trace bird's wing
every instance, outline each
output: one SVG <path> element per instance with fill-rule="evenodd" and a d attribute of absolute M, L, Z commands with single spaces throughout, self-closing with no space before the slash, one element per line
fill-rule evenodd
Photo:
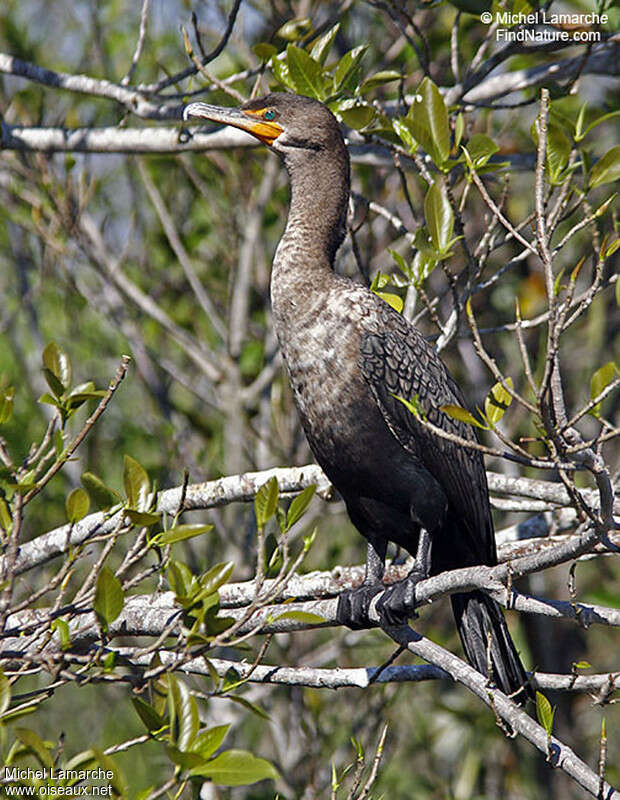
<path fill-rule="evenodd" d="M 429 421 L 446 432 L 471 441 L 478 441 L 471 426 L 440 411 L 441 406 L 451 404 L 466 407 L 461 391 L 436 353 L 417 330 L 403 317 L 381 302 L 380 324 L 375 331 L 366 331 L 361 340 L 361 368 L 385 420 L 392 433 L 404 448 L 426 468 L 441 485 L 459 521 L 459 527 L 468 540 L 467 548 L 478 563 L 496 564 L 496 553 L 485 469 L 481 452 L 463 447 L 428 430 L 397 397 L 414 402 Z"/>

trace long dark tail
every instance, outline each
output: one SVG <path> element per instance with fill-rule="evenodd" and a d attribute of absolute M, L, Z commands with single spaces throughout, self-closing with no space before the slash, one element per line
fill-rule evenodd
<path fill-rule="evenodd" d="M 451 600 L 458 630 L 467 658 L 472 666 L 482 674 L 490 678 L 499 689 L 521 705 L 533 696 L 524 668 L 508 630 L 502 611 L 496 602 L 485 593 L 476 591 L 470 593 L 453 595 Z M 492 673 L 489 677 L 489 666 Z"/>

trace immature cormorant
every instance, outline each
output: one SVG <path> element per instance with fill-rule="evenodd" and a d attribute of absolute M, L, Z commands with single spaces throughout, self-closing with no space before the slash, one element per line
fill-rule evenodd
<path fill-rule="evenodd" d="M 416 398 L 420 407 L 434 425 L 472 441 L 475 437 L 469 426 L 439 411 L 444 404 L 465 405 L 463 396 L 441 360 L 414 326 L 370 290 L 333 272 L 334 257 L 344 238 L 350 183 L 349 156 L 337 120 L 323 103 L 289 93 L 272 93 L 231 109 L 193 102 L 184 109 L 184 118 L 206 119 L 236 127 L 249 132 L 282 156 L 291 180 L 292 194 L 287 226 L 275 254 L 271 279 L 271 296 L 274 324 L 304 430 L 317 461 L 343 497 L 352 522 L 369 542 L 365 581 L 361 588 L 340 595 L 338 620 L 354 628 L 366 624 L 370 599 L 382 590 L 377 606 L 387 624 L 403 622 L 411 612 L 415 583 L 429 566 L 419 565 L 410 578 L 386 590 L 382 582 L 387 543 L 395 542 L 415 556 L 421 528 L 428 532 L 431 542 L 430 575 L 456 568 L 498 562 L 484 466 L 480 452 L 457 445 L 427 431 L 396 397 Z M 529 692 L 526 675 L 498 604 L 483 592 L 476 591 L 451 596 L 457 626 L 468 660 L 480 673 L 489 676 L 501 690 L 522 702 Z"/>

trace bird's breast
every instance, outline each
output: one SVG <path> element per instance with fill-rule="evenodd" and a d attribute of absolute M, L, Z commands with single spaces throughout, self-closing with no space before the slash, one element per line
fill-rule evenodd
<path fill-rule="evenodd" d="M 330 290 L 280 294 L 272 289 L 272 305 L 275 327 L 299 414 L 312 451 L 319 462 L 338 486 L 339 480 L 364 481 L 362 471 L 368 460 L 365 456 L 383 442 L 386 458 L 391 449 L 399 446 L 390 434 L 362 373 L 360 364 L 361 340 L 364 330 L 375 325 L 373 304 L 367 302 L 367 293 L 360 287 L 337 285 Z"/>

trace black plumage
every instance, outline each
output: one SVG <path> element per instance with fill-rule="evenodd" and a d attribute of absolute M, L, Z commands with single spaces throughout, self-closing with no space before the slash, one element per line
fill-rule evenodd
<path fill-rule="evenodd" d="M 440 411 L 445 404 L 467 404 L 439 356 L 413 326 L 371 291 L 333 272 L 334 256 L 344 237 L 349 187 L 349 158 L 339 125 L 325 105 L 305 97 L 276 93 L 249 102 L 239 109 L 224 109 L 196 102 L 185 109 L 185 116 L 213 120 L 245 129 L 273 148 L 283 158 L 291 179 L 292 193 L 288 222 L 274 259 L 271 288 L 274 324 L 304 429 L 315 457 L 343 497 L 352 522 L 369 542 L 365 585 L 340 597 L 339 620 L 356 628 L 364 625 L 371 597 L 383 590 L 377 605 L 387 623 L 402 621 L 410 613 L 415 583 L 430 566 L 430 575 L 460 567 L 498 562 L 482 454 L 429 432 L 398 398 L 415 399 L 421 412 L 438 428 L 474 442 L 472 428 Z M 458 628 L 469 663 L 521 702 L 529 694 L 524 670 L 498 605 L 481 591 L 452 596 L 452 604 Z M 396 542 L 415 556 L 422 528 L 431 538 L 430 565 L 417 565 L 412 577 L 386 591 L 381 583 L 388 541 Z"/>

